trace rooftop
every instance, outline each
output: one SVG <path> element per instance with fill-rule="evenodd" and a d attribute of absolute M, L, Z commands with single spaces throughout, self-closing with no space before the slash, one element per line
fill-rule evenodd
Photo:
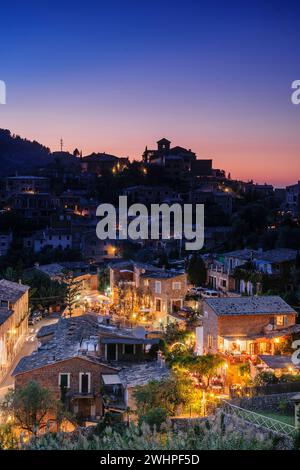
<path fill-rule="evenodd" d="M 99 339 L 111 342 L 119 342 L 131 344 L 144 343 L 151 344 L 158 343 L 158 339 L 145 339 L 145 331 L 137 328 L 132 329 L 120 328 L 113 325 L 106 325 L 101 323 L 102 318 L 92 315 L 87 315 L 70 318 L 62 318 L 56 323 L 40 330 L 38 337 L 41 337 L 49 335 L 53 335 L 49 341 L 32 354 L 21 359 L 14 371 L 13 375 L 21 373 L 75 357 L 83 357 L 98 363 L 102 363 L 104 359 L 94 354 L 99 343 Z"/>
<path fill-rule="evenodd" d="M 49 276 L 50 277 L 56 276 L 60 276 L 63 274 L 64 268 L 61 264 L 55 263 L 50 263 L 52 264 L 41 265 L 37 265 L 33 268 Z"/>
<path fill-rule="evenodd" d="M 13 375 L 55 363 L 55 362 L 78 356 L 80 352 L 80 348 L 82 340 L 98 333 L 99 328 L 97 318 L 91 315 L 87 315 L 71 318 L 61 318 L 53 327 L 53 338 L 43 346 L 29 356 L 26 356 L 21 359 L 14 370 Z"/>
<path fill-rule="evenodd" d="M 168 377 L 170 373 L 168 368 L 162 364 L 162 366 L 156 361 L 144 363 L 134 364 L 130 364 L 123 366 L 119 372 L 120 380 L 129 387 L 133 387 L 140 386 L 147 384 L 151 380 L 160 380 Z"/>
<path fill-rule="evenodd" d="M 281 248 L 283 249 L 274 249 L 259 253 L 256 252 L 254 258 L 257 260 L 267 261 L 273 263 L 280 263 L 284 262 L 293 261 L 296 259 L 297 255 L 297 251 L 295 250 Z"/>
<path fill-rule="evenodd" d="M 291 307 L 279 296 L 251 296 L 251 297 L 223 298 L 206 299 L 205 303 L 213 309 L 217 315 L 221 316 L 226 315 L 246 315 L 269 314 L 296 314 L 296 311 Z"/>
<path fill-rule="evenodd" d="M 168 279 L 180 276 L 185 274 L 185 272 L 184 271 L 178 272 L 180 271 L 161 270 L 163 271 L 153 272 L 148 272 L 141 275 L 141 277 L 145 278 L 164 279 Z"/>
<path fill-rule="evenodd" d="M 29 286 L 14 282 L 6 280 L 7 279 L 1 279 L 0 282 L 0 300 L 3 300 L 8 301 L 13 303 L 17 301 L 23 294 L 27 292 L 30 288 Z"/>
<path fill-rule="evenodd" d="M 255 256 L 259 253 L 258 252 L 251 249 L 245 248 L 246 249 L 232 251 L 230 252 L 224 253 L 219 256 L 223 257 L 227 257 L 240 259 L 244 260 L 245 259 L 251 259 L 251 257 Z"/>

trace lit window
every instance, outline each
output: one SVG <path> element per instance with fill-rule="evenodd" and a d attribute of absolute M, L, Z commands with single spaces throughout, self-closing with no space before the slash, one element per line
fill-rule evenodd
<path fill-rule="evenodd" d="M 279 326 L 284 326 L 285 322 L 285 316 L 283 315 L 277 315 L 276 318 L 276 325 Z"/>
<path fill-rule="evenodd" d="M 161 299 L 155 299 L 155 309 L 157 312 L 161 312 Z"/>

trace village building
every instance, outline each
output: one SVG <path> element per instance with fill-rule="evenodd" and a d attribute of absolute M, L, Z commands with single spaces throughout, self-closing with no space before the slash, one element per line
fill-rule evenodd
<path fill-rule="evenodd" d="M 300 182 L 299 180 L 296 184 L 289 186 L 286 187 L 286 195 L 285 206 L 286 210 L 291 212 L 293 216 L 295 216 L 299 215 L 300 211 Z"/>
<path fill-rule="evenodd" d="M 23 243 L 24 247 L 31 249 L 36 253 L 38 253 L 47 247 L 54 249 L 59 249 L 63 250 L 72 248 L 72 229 L 59 229 L 49 228 L 35 233 L 31 236 L 24 238 Z"/>
<path fill-rule="evenodd" d="M 3 279 L 0 282 L 0 378 L 3 378 L 11 366 L 15 357 L 22 347 L 28 334 L 28 317 L 29 313 L 28 296 L 29 287 L 20 283 L 16 283 Z"/>
<path fill-rule="evenodd" d="M 203 354 L 219 352 L 230 355 L 248 355 L 269 354 L 274 355 L 280 347 L 281 342 L 292 334 L 300 331 L 300 325 L 296 325 L 297 312 L 278 296 L 250 296 L 248 297 L 206 299 L 203 303 L 203 315 L 202 326 L 198 331 L 198 353 Z"/>
<path fill-rule="evenodd" d="M 106 172 L 110 172 L 117 173 L 122 171 L 129 165 L 129 161 L 128 157 L 119 157 L 105 153 L 91 153 L 93 154 L 84 157 L 80 159 L 81 171 L 84 173 L 88 173 L 95 174 L 98 176 L 100 176 Z"/>
<path fill-rule="evenodd" d="M 167 138 L 162 138 L 157 143 L 157 149 L 151 150 L 146 147 L 142 157 L 144 163 L 148 165 L 156 165 L 162 168 L 166 177 L 173 179 L 180 179 L 191 175 L 194 176 L 212 176 L 212 159 L 197 159 L 196 154 L 190 149 L 186 149 L 179 146 L 171 147 L 171 143 Z"/>
<path fill-rule="evenodd" d="M 184 271 L 168 270 L 156 267 L 151 265 L 129 261 L 110 265 L 110 287 L 114 304 L 118 304 L 120 297 L 125 290 L 136 292 L 138 296 L 143 299 L 143 309 L 152 319 L 152 323 L 157 326 L 167 325 L 171 321 L 173 321 L 171 314 L 178 311 L 182 308 L 187 291 L 187 276 Z"/>
<path fill-rule="evenodd" d="M 5 256 L 9 250 L 12 243 L 13 238 L 13 234 L 12 231 L 0 231 L 0 257 L 3 256 Z"/>
<path fill-rule="evenodd" d="M 141 203 L 146 205 L 151 204 L 157 203 L 161 204 L 165 202 L 181 202 L 181 199 L 178 193 L 172 189 L 166 186 L 148 186 L 140 185 L 136 186 L 128 187 L 124 189 L 124 195 L 126 195 L 128 199 L 128 204 Z"/>
<path fill-rule="evenodd" d="M 167 374 L 165 366 L 154 357 L 151 363 L 151 356 L 146 360 L 146 345 L 150 347 L 160 341 L 156 338 L 148 338 L 145 332 L 140 329 L 122 329 L 112 324 L 107 317 L 97 317 L 90 315 L 61 319 L 56 325 L 44 326 L 39 333 L 40 346 L 37 351 L 28 356 L 21 359 L 14 371 L 15 387 L 23 387 L 29 382 L 33 380 L 52 391 L 58 400 L 62 400 L 69 411 L 84 423 L 91 422 L 97 422 L 106 411 L 112 411 L 124 413 L 127 408 L 133 384 L 137 385 L 139 380 L 145 383 L 154 378 L 159 378 Z"/>
<path fill-rule="evenodd" d="M 278 279 L 289 272 L 289 271 L 295 264 L 297 256 L 297 251 L 292 249 L 280 248 L 266 251 L 245 249 L 221 254 L 208 259 L 207 264 L 207 283 L 213 288 L 225 292 L 230 292 L 235 291 L 243 294 L 252 295 L 261 291 L 261 285 L 262 273 L 272 279 Z"/>
<path fill-rule="evenodd" d="M 49 192 L 50 188 L 50 181 L 48 178 L 39 176 L 10 176 L 4 178 L 4 186 L 7 196 L 9 196 L 20 193 L 45 193 Z"/>

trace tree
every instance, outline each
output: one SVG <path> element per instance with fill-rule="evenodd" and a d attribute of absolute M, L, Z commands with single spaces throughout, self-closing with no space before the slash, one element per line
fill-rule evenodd
<path fill-rule="evenodd" d="M 99 271 L 98 278 L 99 279 L 98 284 L 98 288 L 100 292 L 105 292 L 109 286 L 110 282 L 109 277 L 109 271 L 107 267 L 105 267 Z"/>
<path fill-rule="evenodd" d="M 5 417 L 12 419 L 14 423 L 22 429 L 32 434 L 36 435 L 47 414 L 52 413 L 57 417 L 59 413 L 60 403 L 56 400 L 50 390 L 41 386 L 36 381 L 32 381 L 22 388 L 17 388 L 8 392 L 0 406 L 0 409 Z"/>
<path fill-rule="evenodd" d="M 218 368 L 224 364 L 224 360 L 221 356 L 212 354 L 208 354 L 203 356 L 199 356 L 195 359 L 195 363 L 192 369 L 199 377 L 205 389 L 210 386 L 210 381 L 213 376 Z"/>
<path fill-rule="evenodd" d="M 148 424 L 149 425 L 151 430 L 155 428 L 159 431 L 162 424 L 166 421 L 167 415 L 168 414 L 165 408 L 161 406 L 157 406 L 159 407 L 152 408 L 148 410 L 145 414 L 140 417 L 140 423 L 144 422 Z"/>
<path fill-rule="evenodd" d="M 32 270 L 34 271 L 25 274 L 22 278 L 22 282 L 27 285 L 31 287 L 29 294 L 29 298 L 30 304 L 32 308 L 38 308 L 40 307 L 45 308 L 62 303 L 64 301 L 65 293 L 65 285 L 56 280 L 52 280 L 48 275 L 36 270 Z"/>
<path fill-rule="evenodd" d="M 11 423 L 8 423 L 0 425 L 0 451 L 3 450 L 13 450 L 18 448 L 18 440 L 16 435 L 13 430 L 13 427 Z"/>
<path fill-rule="evenodd" d="M 205 264 L 201 256 L 196 254 L 193 254 L 189 262 L 187 270 L 188 278 L 191 283 L 197 286 L 198 286 L 202 285 L 206 283 L 207 272 Z"/>
<path fill-rule="evenodd" d="M 175 376 L 172 377 L 160 380 L 151 380 L 146 385 L 137 387 L 133 393 L 137 406 L 137 412 L 141 421 L 143 417 L 154 409 L 163 408 L 168 416 L 173 416 L 177 407 L 184 399 L 184 397 L 180 396 L 178 382 Z"/>
<path fill-rule="evenodd" d="M 214 375 L 219 367 L 224 363 L 224 359 L 220 355 L 209 354 L 201 356 L 194 357 L 194 355 L 185 353 L 181 355 L 176 356 L 172 361 L 172 368 L 176 369 L 177 368 L 185 369 L 187 371 L 197 376 L 198 380 L 202 384 L 202 388 L 205 389 L 209 388 L 211 379 Z"/>
<path fill-rule="evenodd" d="M 64 271 L 63 277 L 63 281 L 65 285 L 65 299 L 64 299 L 67 306 L 67 308 L 69 312 L 69 316 L 71 317 L 73 312 L 73 308 L 76 303 L 79 299 L 81 291 L 81 282 L 76 280 L 76 279 L 71 271 Z"/>

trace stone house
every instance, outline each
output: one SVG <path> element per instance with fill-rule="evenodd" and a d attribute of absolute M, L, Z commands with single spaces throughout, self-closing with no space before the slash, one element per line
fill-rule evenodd
<path fill-rule="evenodd" d="M 110 266 L 110 285 L 113 301 L 117 306 L 120 295 L 120 290 L 130 289 L 135 294 L 143 300 L 143 307 L 153 318 L 153 323 L 156 327 L 168 324 L 170 314 L 181 309 L 187 292 L 187 276 L 185 272 L 158 268 L 152 265 L 129 261 L 115 264 Z"/>
<path fill-rule="evenodd" d="M 145 347 L 158 343 L 160 339 L 148 338 L 143 328 L 121 328 L 109 322 L 107 317 L 96 317 L 92 315 L 86 315 L 72 318 L 61 318 L 58 323 L 41 328 L 38 337 L 40 344 L 38 350 L 28 356 L 21 359 L 13 373 L 15 380 L 15 387 L 24 387 L 26 383 L 33 380 L 52 391 L 58 400 L 62 400 L 69 411 L 83 422 L 97 421 L 108 410 L 123 413 L 128 405 L 127 385 L 140 373 L 144 380 L 150 380 L 165 371 L 157 361 L 145 357 Z M 141 372 L 134 373 L 135 369 Z"/>
<path fill-rule="evenodd" d="M 141 289 L 144 291 L 149 303 L 148 305 L 155 318 L 154 322 L 158 325 L 166 325 L 172 321 L 171 314 L 175 313 L 181 309 L 187 292 L 187 277 L 186 273 L 182 273 L 164 270 L 162 271 L 145 273 L 141 275 Z"/>
<path fill-rule="evenodd" d="M 23 361 L 21 360 L 14 372 L 15 380 L 15 388 L 22 388 L 31 381 L 36 381 L 42 386 L 52 391 L 57 400 L 62 400 L 67 406 L 70 412 L 79 418 L 85 421 L 96 419 L 101 417 L 104 413 L 102 385 L 102 377 L 106 375 L 116 374 L 118 370 L 107 365 L 102 364 L 94 358 L 81 356 L 71 357 L 61 360 L 49 362 L 49 364 L 35 361 L 35 356 L 33 355 Z"/>
<path fill-rule="evenodd" d="M 245 354 L 249 355 L 266 354 L 274 354 L 282 341 L 287 338 L 293 333 L 300 331 L 300 325 L 296 325 L 296 311 L 292 308 L 282 299 L 278 296 L 253 296 L 249 297 L 226 298 L 206 299 L 203 303 L 203 318 L 202 325 L 198 334 L 198 352 L 201 354 L 222 352 L 221 353 L 237 355 Z"/>

